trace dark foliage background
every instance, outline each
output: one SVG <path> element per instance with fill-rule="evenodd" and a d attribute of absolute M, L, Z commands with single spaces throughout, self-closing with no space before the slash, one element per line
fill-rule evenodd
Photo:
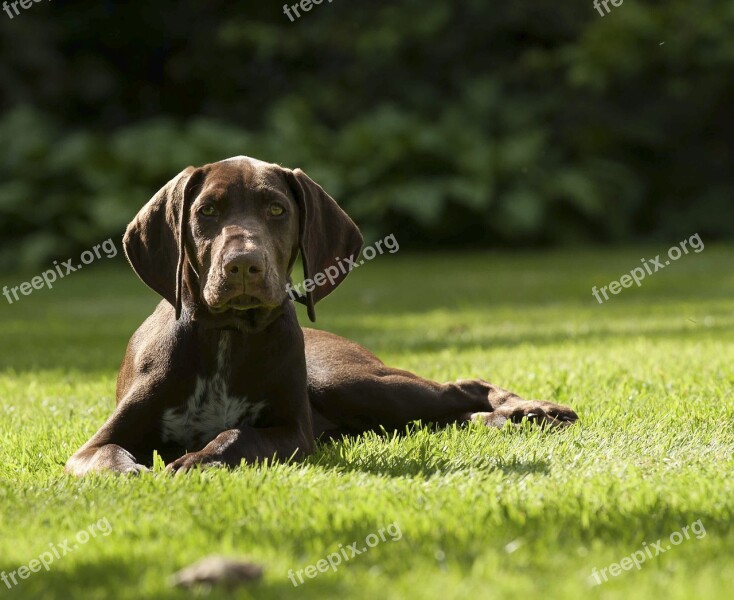
<path fill-rule="evenodd" d="M 451 0 L 336 0 L 316 6 L 293 24 L 282 12 L 282 2 L 181 1 L 67 2 L 56 0 L 34 4 L 12 20 L 0 12 L 0 148 L 0 266 L 17 268 L 71 255 L 111 236 L 118 240 L 127 222 L 155 190 L 184 167 L 243 153 L 305 170 L 340 201 L 370 237 L 395 232 L 404 247 L 528 246 L 668 239 L 671 243 L 697 232 L 708 241 L 734 237 L 734 174 L 731 145 L 734 135 L 734 2 L 718 0 L 627 1 L 602 18 L 591 2 Z"/>

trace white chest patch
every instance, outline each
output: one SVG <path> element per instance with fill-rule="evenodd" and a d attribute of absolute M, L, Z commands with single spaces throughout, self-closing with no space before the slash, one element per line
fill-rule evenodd
<path fill-rule="evenodd" d="M 198 450 L 215 438 L 221 432 L 243 424 L 252 424 L 264 406 L 264 402 L 249 403 L 246 398 L 230 396 L 227 383 L 230 372 L 231 332 L 221 332 L 218 349 L 216 373 L 210 378 L 197 377 L 195 390 L 182 407 L 174 409 L 167 409 L 162 416 L 162 438 L 164 442 L 176 442 L 188 451 Z"/>

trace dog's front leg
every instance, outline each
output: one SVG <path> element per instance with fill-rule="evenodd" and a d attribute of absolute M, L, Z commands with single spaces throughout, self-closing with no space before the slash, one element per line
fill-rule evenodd
<path fill-rule="evenodd" d="M 274 459 L 282 461 L 292 458 L 301 458 L 313 452 L 314 442 L 311 429 L 298 425 L 264 428 L 255 428 L 248 426 L 223 431 L 200 451 L 188 453 L 167 465 L 167 470 L 174 472 L 189 470 L 197 466 L 203 467 L 215 466 L 238 467 L 243 460 L 248 463 Z"/>
<path fill-rule="evenodd" d="M 151 416 L 150 403 L 135 401 L 129 398 L 119 404 L 108 421 L 67 461 L 65 468 L 66 473 L 77 476 L 81 476 L 91 472 L 138 473 L 149 470 L 139 463 L 133 453 L 140 452 L 140 440 L 151 437 L 150 424 L 155 421 Z"/>

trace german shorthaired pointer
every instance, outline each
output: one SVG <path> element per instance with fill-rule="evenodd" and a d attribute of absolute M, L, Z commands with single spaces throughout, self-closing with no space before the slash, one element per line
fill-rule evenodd
<path fill-rule="evenodd" d="M 130 473 L 146 470 L 156 449 L 173 472 L 214 465 L 234 466 L 270 458 L 284 460 L 313 452 L 315 438 L 353 434 L 378 428 L 399 429 L 414 420 L 437 424 L 478 421 L 494 427 L 527 419 L 553 426 L 568 426 L 578 418 L 570 408 L 545 402 L 528 401 L 479 379 L 440 384 L 387 366 L 362 346 L 331 333 L 301 328 L 286 290 L 299 251 L 307 279 L 324 272 L 341 258 L 357 258 L 363 242 L 358 228 L 330 196 L 304 173 L 245 157 L 238 157 L 197 168 L 189 167 L 173 179 L 146 204 L 128 227 L 123 242 L 129 262 L 142 281 L 164 298 L 131 338 L 118 376 L 115 411 L 101 429 L 68 460 L 66 471 L 78 476 L 94 470 Z M 341 270 L 336 278 L 300 297 L 314 321 L 314 306 L 347 276 Z"/>

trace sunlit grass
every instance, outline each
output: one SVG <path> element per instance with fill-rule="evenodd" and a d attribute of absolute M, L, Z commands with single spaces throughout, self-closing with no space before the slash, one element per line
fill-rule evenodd
<path fill-rule="evenodd" d="M 182 598 L 190 595 L 167 587 L 170 573 L 212 552 L 248 557 L 266 566 L 265 579 L 241 595 L 254 598 L 494 598 L 518 596 L 612 598 L 728 598 L 734 574 L 734 296 L 733 249 L 705 248 L 599 306 L 591 295 L 591 287 L 605 285 L 657 251 L 447 255 L 424 257 L 384 255 L 354 272 L 340 290 L 318 306 L 318 325 L 364 343 L 390 363 L 442 381 L 478 375 L 527 396 L 570 404 L 581 414 L 581 425 L 555 435 L 529 427 L 510 432 L 478 428 L 416 429 L 405 435 L 382 437 L 374 435 L 324 445 L 304 464 L 272 465 L 172 478 L 158 472 L 138 478 L 95 477 L 79 481 L 62 475 L 66 458 L 96 430 L 113 408 L 116 371 L 129 336 L 157 301 L 127 268 L 92 267 L 0 311 L 0 571 L 11 572 L 103 517 L 113 526 L 110 536 L 94 538 L 10 590 L 0 581 L 0 591 L 19 598 Z M 700 519 L 707 536 L 691 539 L 598 587 L 590 574 Z M 289 568 L 297 571 L 395 522 L 402 538 L 385 542 L 294 589 L 287 576 Z M 0 284 L 16 284 L 34 274 L 5 276 Z M 214 590 L 209 598 L 232 597 Z"/>

